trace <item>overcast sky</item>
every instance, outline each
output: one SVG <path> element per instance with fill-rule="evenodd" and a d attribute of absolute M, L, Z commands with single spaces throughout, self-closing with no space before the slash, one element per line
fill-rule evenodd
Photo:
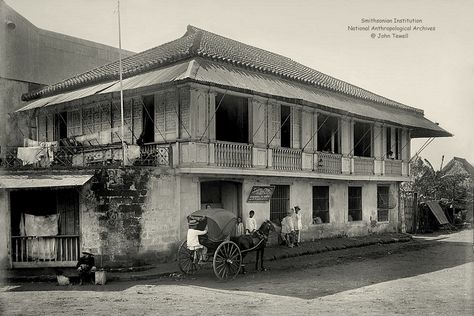
<path fill-rule="evenodd" d="M 305 65 L 400 102 L 425 110 L 425 116 L 455 135 L 451 138 L 436 138 L 421 155 L 431 161 L 439 169 L 442 154 L 446 162 L 454 156 L 464 157 L 474 164 L 474 140 L 472 124 L 474 117 L 474 24 L 472 16 L 474 12 L 474 0 L 427 1 L 402 0 L 391 1 L 373 0 L 346 1 L 328 0 L 299 1 L 257 0 L 182 1 L 121 0 L 122 36 L 122 48 L 137 52 L 168 42 L 183 35 L 190 24 L 248 44 L 287 56 Z M 118 40 L 117 29 L 116 0 L 5 0 L 10 6 L 38 27 L 49 30 L 110 45 L 117 46 Z M 348 30 L 348 26 L 384 26 L 388 24 L 362 23 L 361 19 L 421 19 L 423 23 L 411 24 L 391 24 L 402 26 L 414 25 L 429 27 L 435 27 L 435 31 L 411 31 L 408 38 L 371 38 L 371 32 Z M 412 154 L 422 145 L 425 139 L 412 141 Z"/>

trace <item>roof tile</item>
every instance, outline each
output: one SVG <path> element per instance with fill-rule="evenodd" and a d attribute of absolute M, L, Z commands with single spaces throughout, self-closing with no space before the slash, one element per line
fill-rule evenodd
<path fill-rule="evenodd" d="M 187 32 L 180 38 L 137 54 L 124 58 L 122 62 L 124 79 L 181 60 L 197 56 L 230 63 L 240 67 L 250 69 L 317 86 L 351 96 L 399 108 L 411 110 L 422 113 L 422 110 L 413 108 L 381 96 L 298 63 L 287 57 L 233 40 L 192 26 L 188 26 Z M 23 100 L 27 101 L 52 95 L 98 83 L 119 78 L 118 61 L 115 62 L 99 67 L 36 91 L 23 95 Z"/>

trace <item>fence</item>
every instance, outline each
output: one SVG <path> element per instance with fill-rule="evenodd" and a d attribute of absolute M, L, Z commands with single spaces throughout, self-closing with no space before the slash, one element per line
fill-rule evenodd
<path fill-rule="evenodd" d="M 33 236 L 12 236 L 12 263 L 55 262 L 77 262 L 79 255 L 79 236 L 75 235 L 64 235 L 60 236 L 45 236 L 41 237 Z"/>

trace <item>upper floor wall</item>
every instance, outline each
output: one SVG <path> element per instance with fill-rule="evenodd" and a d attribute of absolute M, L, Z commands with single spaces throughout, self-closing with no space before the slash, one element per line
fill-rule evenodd
<path fill-rule="evenodd" d="M 340 174 L 377 174 L 408 175 L 408 161 L 410 157 L 410 131 L 406 128 L 334 113 L 321 109 L 192 83 L 163 89 L 149 88 L 138 91 L 125 91 L 123 114 L 124 124 L 123 139 L 125 143 L 146 148 L 160 144 L 173 144 L 173 160 L 175 166 L 212 166 L 246 168 L 268 168 L 293 171 L 310 170 L 323 173 Z M 76 100 L 66 104 L 45 107 L 30 116 L 27 135 L 36 135 L 35 139 L 41 143 L 71 139 L 85 147 L 122 143 L 120 102 L 115 95 L 99 94 L 88 98 Z"/>

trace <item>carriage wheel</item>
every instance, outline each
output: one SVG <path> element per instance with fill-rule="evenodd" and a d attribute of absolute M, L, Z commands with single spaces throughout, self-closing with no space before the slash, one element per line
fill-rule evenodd
<path fill-rule="evenodd" d="M 221 280 L 226 280 L 235 278 L 239 272 L 241 267 L 242 259 L 241 252 L 238 246 L 234 242 L 230 241 L 225 241 L 219 245 L 214 254 L 213 265 L 214 272 L 217 277 Z"/>
<path fill-rule="evenodd" d="M 197 271 L 198 267 L 194 260 L 194 252 L 192 251 L 187 248 L 187 242 L 183 241 L 180 246 L 178 250 L 178 261 L 179 267 L 180 269 L 183 273 L 188 275 L 193 274 Z"/>

